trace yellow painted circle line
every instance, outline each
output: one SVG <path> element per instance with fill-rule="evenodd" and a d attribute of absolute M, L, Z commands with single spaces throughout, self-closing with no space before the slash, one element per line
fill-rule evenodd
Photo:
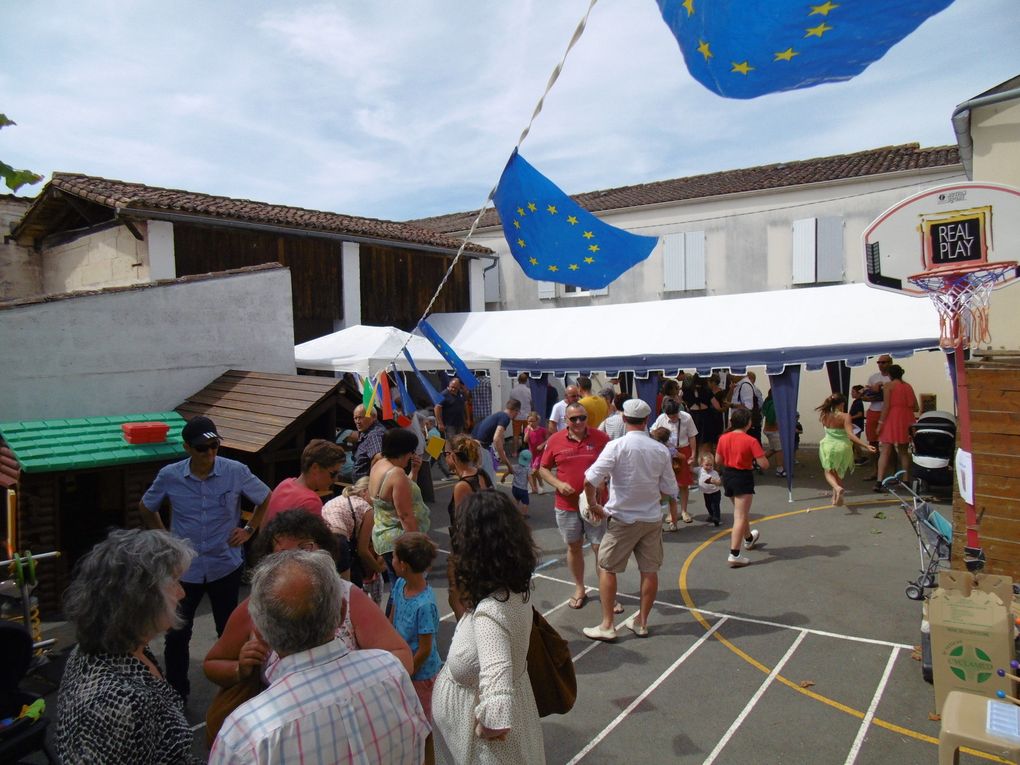
<path fill-rule="evenodd" d="M 707 630 L 711 626 L 698 609 L 691 596 L 687 586 L 688 573 L 695 558 L 712 544 L 730 535 L 730 530 L 717 532 L 691 552 L 682 566 L 678 583 L 680 593 L 684 603 L 698 622 Z M 847 714 L 860 719 L 864 719 L 865 713 L 803 687 L 780 674 L 775 679 L 795 691 Z M 918 731 L 911 730 L 873 716 L 872 724 L 898 734 L 937 745 L 938 739 Z M 717 630 L 712 636 L 743 660 L 767 676 L 772 670 L 733 644 Z M 763 517 L 750 523 L 755 525 L 768 521 L 778 520 L 815 511 L 833 509 L 833 504 L 800 509 Z M 970 754 L 995 762 L 1009 763 L 1009 761 L 976 750 L 960 749 Z M 895 500 L 881 500 L 859 504 L 863 505 L 886 504 L 894 504 Z"/>

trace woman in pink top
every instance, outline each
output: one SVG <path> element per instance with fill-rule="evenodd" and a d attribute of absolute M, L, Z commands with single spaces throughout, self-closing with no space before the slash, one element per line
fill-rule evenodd
<path fill-rule="evenodd" d="M 894 364 L 889 366 L 885 370 L 891 381 L 883 386 L 884 405 L 879 418 L 879 432 L 880 452 L 877 475 L 879 482 L 875 487 L 880 490 L 880 484 L 890 469 L 894 450 L 898 456 L 901 470 L 909 472 L 911 462 L 908 448 L 911 438 L 910 427 L 916 420 L 916 414 L 919 408 L 916 396 L 912 386 L 903 381 L 904 369 L 899 365 Z"/>

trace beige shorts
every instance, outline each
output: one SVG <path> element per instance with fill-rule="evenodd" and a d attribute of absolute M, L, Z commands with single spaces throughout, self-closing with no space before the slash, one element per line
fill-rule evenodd
<path fill-rule="evenodd" d="M 631 524 L 624 524 L 610 517 L 599 551 L 598 563 L 601 568 L 613 573 L 625 572 L 631 552 L 635 557 L 639 571 L 646 573 L 657 572 L 663 563 L 662 525 L 660 520 L 645 522 L 638 521 Z"/>
<path fill-rule="evenodd" d="M 782 450 L 781 440 L 779 430 L 775 431 L 767 431 L 763 434 L 767 439 L 769 451 L 778 452 Z"/>

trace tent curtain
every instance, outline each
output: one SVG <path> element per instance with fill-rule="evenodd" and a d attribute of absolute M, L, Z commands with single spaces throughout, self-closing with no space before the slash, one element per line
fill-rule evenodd
<path fill-rule="evenodd" d="M 649 406 L 652 412 L 652 419 L 659 414 L 656 410 L 656 406 L 657 398 L 661 382 L 661 372 L 655 371 L 649 373 L 647 378 L 643 379 L 635 377 L 636 396 L 646 402 Z"/>
<path fill-rule="evenodd" d="M 546 373 L 542 373 L 538 378 L 533 377 L 528 380 L 532 398 L 532 410 L 538 413 L 540 418 L 539 422 L 543 428 L 546 424 L 546 403 L 548 384 L 546 378 Z"/>
<path fill-rule="evenodd" d="M 792 496 L 794 453 L 796 438 L 797 406 L 801 369 L 799 365 L 789 365 L 779 375 L 769 375 L 770 384 L 775 405 L 781 443 L 783 450 L 783 466 L 785 471 L 788 490 Z"/>
<path fill-rule="evenodd" d="M 830 385 L 830 389 L 832 393 L 841 393 L 847 401 L 850 402 L 850 383 L 851 371 L 845 360 L 826 361 L 826 370 Z"/>

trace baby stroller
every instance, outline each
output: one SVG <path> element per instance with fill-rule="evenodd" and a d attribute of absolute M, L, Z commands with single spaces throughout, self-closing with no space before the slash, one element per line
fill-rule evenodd
<path fill-rule="evenodd" d="M 952 525 L 931 504 L 924 500 L 909 486 L 904 482 L 905 471 L 900 471 L 882 481 L 882 487 L 898 500 L 918 539 L 921 569 L 918 578 L 909 582 L 905 590 L 906 596 L 913 600 L 923 600 L 926 596 L 926 591 L 935 587 L 937 572 L 945 563 L 947 567 L 950 559 L 952 536 Z"/>
<path fill-rule="evenodd" d="M 910 428 L 912 461 L 913 491 L 919 493 L 931 488 L 952 489 L 954 477 L 954 467 L 953 462 L 956 445 L 956 418 L 950 413 L 942 411 L 930 411 L 922 414 Z"/>

